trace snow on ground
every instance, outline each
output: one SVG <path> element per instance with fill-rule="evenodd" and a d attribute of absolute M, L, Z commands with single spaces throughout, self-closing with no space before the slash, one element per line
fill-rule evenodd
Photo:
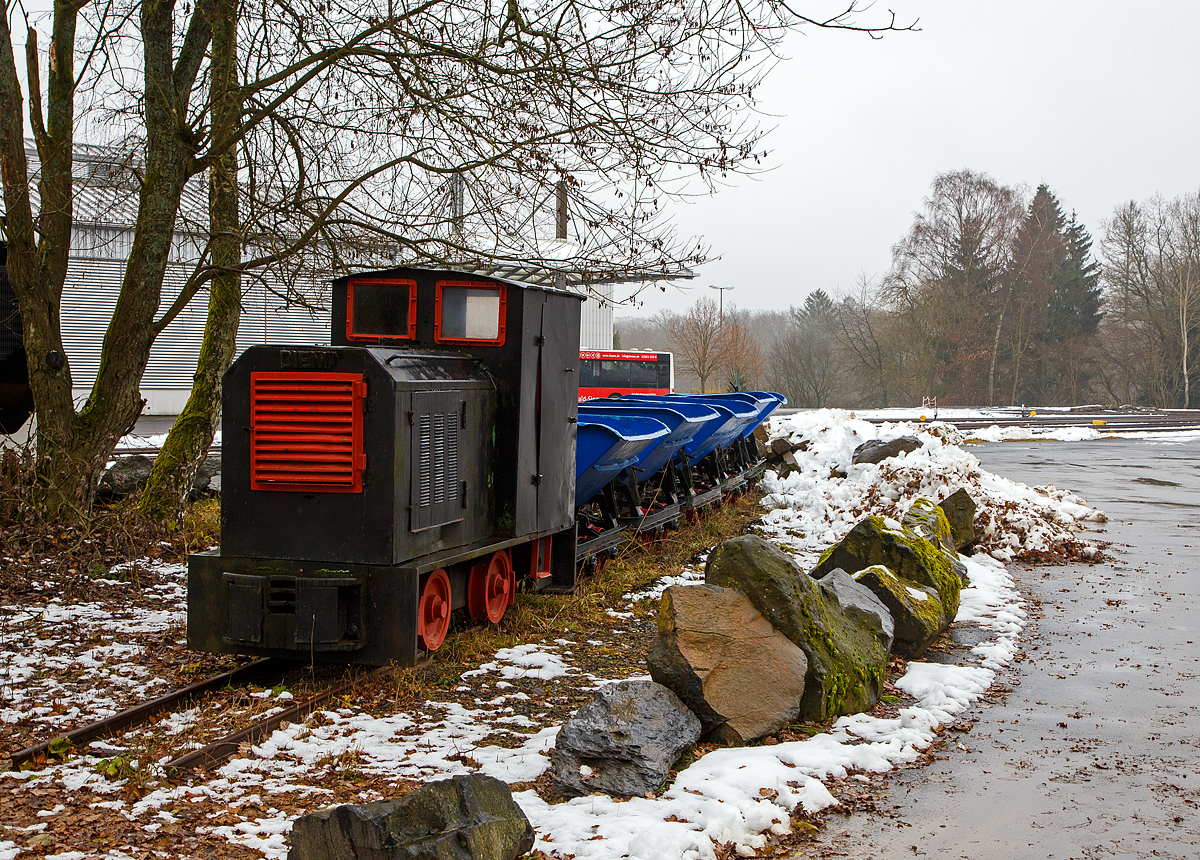
<path fill-rule="evenodd" d="M 0 605 L 0 725 L 29 720 L 50 728 L 79 726 L 113 714 L 117 709 L 113 695 L 116 690 L 149 695 L 166 682 L 149 676 L 137 660 L 147 636 L 169 634 L 184 637 L 186 567 L 141 560 L 141 569 L 158 568 L 156 579 L 163 583 L 145 593 L 152 607 L 127 607 L 114 611 L 108 603 L 67 604 L 50 593 L 41 605 Z M 128 565 L 114 568 L 95 581 L 99 587 L 115 583 L 129 574 Z M 54 673 L 68 670 L 78 679 L 68 694 Z M 88 692 L 81 698 L 80 689 Z"/>
<path fill-rule="evenodd" d="M 1026 487 L 983 471 L 974 457 L 951 443 L 953 432 L 936 425 L 874 425 L 826 410 L 774 421 L 773 434 L 809 439 L 811 448 L 798 455 L 799 469 L 784 479 L 768 472 L 763 530 L 805 560 L 838 539 L 868 510 L 897 516 L 919 493 L 940 499 L 962 485 L 981 503 L 989 552 L 962 558 L 973 584 L 964 590 L 958 620 L 978 624 L 992 635 L 973 650 L 979 664 L 961 667 L 911 661 L 897 686 L 917 700 L 890 720 L 859 714 L 838 719 L 831 731 L 802 741 L 711 751 L 683 770 L 662 796 L 618 801 L 599 795 L 549 805 L 530 789 L 515 794 L 537 831 L 536 847 L 554 856 L 593 860 L 612 858 L 715 858 L 717 843 L 736 843 L 740 855 L 749 856 L 766 843 L 766 834 L 787 832 L 791 810 L 819 811 L 837 802 L 821 780 L 853 773 L 864 779 L 915 759 L 941 728 L 970 706 L 1014 655 L 1026 618 L 1018 592 L 1001 561 L 1020 551 L 1043 549 L 1056 539 L 1073 539 L 1080 524 L 1103 516 L 1066 492 Z M 474 704 L 432 702 L 408 712 L 375 718 L 347 707 L 325 710 L 317 722 L 284 726 L 201 782 L 160 789 L 138 800 L 121 800 L 120 782 L 102 778 L 94 768 L 113 748 L 105 743 L 21 777 L 27 791 L 55 783 L 107 793 L 102 803 L 149 831 L 170 820 L 170 804 L 204 797 L 218 799 L 229 807 L 262 810 L 236 825 L 214 825 L 211 831 L 271 858 L 285 858 L 291 819 L 271 805 L 271 796 L 284 792 L 308 794 L 321 809 L 320 763 L 343 755 L 368 773 L 425 780 L 471 772 L 484 772 L 510 783 L 533 781 L 545 768 L 559 726 L 535 710 L 530 717 L 515 712 L 514 679 L 579 678 L 582 683 L 598 682 L 572 664 L 573 650 L 590 644 L 564 639 L 500 650 L 476 671 L 465 673 L 460 688 Z M 98 617 L 88 605 L 64 605 L 49 595 L 41 607 L 5 606 L 0 617 L 0 671 L 7 701 L 0 723 L 32 718 L 59 726 L 104 712 L 103 689 L 136 682 L 151 690 L 156 679 L 138 677 L 125 636 L 138 631 L 177 631 L 183 612 L 182 571 L 162 591 L 162 611 L 132 611 L 124 618 Z M 21 702 L 52 700 L 36 667 L 61 660 L 95 676 L 96 702 L 80 703 L 76 715 L 31 713 Z M 850 466 L 852 448 L 868 439 L 906 434 L 921 437 L 923 448 L 881 466 Z M 626 596 L 627 601 L 655 601 L 666 586 L 701 581 L 702 564 L 664 577 L 650 589 Z M 168 719 L 171 730 L 187 726 L 195 713 L 183 712 Z M 0 860 L 16 857 L 21 849 L 0 842 Z"/>
<path fill-rule="evenodd" d="M 762 482 L 768 512 L 763 518 L 761 531 L 792 551 L 802 567 L 811 567 L 822 550 L 839 540 L 864 514 L 877 514 L 898 519 L 919 495 L 940 501 L 956 490 L 964 487 L 979 506 L 976 526 L 983 525 L 980 542 L 993 556 L 1007 561 L 1019 555 L 1041 553 L 1075 540 L 1084 522 L 1102 522 L 1105 515 L 1088 507 L 1081 498 L 1053 487 L 1032 488 L 982 470 L 978 459 L 959 446 L 963 435 L 945 423 L 870 423 L 841 410 L 820 410 L 790 415 L 770 423 L 771 438 L 788 437 L 793 443 L 808 442 L 808 450 L 796 451 L 797 469 L 784 477 L 768 471 Z M 889 440 L 903 435 L 916 436 L 923 445 L 911 453 L 876 464 L 851 464 L 853 450 L 871 439 Z M 1095 552 L 1085 546 L 1083 555 Z"/>
<path fill-rule="evenodd" d="M 1072 442 L 1108 439 L 1162 440 L 1182 441 L 1200 438 L 1200 430 L 1155 430 L 1114 432 L 1091 427 L 1020 427 L 993 425 L 961 432 L 965 441 L 980 442 L 1022 441 L 1031 439 Z"/>

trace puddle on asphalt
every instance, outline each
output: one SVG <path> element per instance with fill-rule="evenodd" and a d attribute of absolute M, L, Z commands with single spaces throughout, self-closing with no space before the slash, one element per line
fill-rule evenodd
<path fill-rule="evenodd" d="M 1147 484 L 1155 486 L 1176 487 L 1182 486 L 1176 482 L 1144 477 L 1134 478 L 1135 483 Z"/>

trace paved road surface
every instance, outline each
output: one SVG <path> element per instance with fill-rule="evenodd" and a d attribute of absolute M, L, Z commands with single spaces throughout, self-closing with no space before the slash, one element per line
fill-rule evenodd
<path fill-rule="evenodd" d="M 1096 565 L 1014 569 L 1031 601 L 1032 623 L 1024 640 L 1027 655 L 1006 677 L 1014 691 L 1004 704 L 978 704 L 969 715 L 979 720 L 967 735 L 950 732 L 948 757 L 925 768 L 900 772 L 881 782 L 879 806 L 898 815 L 828 815 L 826 832 L 802 857 L 898 858 L 903 857 L 980 858 L 1200 858 L 1200 453 L 1200 441 L 1156 443 L 1118 440 L 1086 443 L 1004 443 L 971 447 L 987 469 L 1030 484 L 1051 483 L 1077 491 L 1112 518 L 1101 538 L 1113 541 L 1109 562 Z"/>

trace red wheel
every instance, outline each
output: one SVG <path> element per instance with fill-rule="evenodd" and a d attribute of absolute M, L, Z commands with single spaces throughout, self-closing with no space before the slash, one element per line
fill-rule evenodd
<path fill-rule="evenodd" d="M 435 650 L 442 644 L 449 629 L 451 605 L 451 591 L 449 579 L 445 571 L 439 568 L 429 575 L 421 592 L 418 609 L 418 634 L 426 652 Z"/>
<path fill-rule="evenodd" d="M 501 620 L 515 593 L 515 580 L 509 555 L 506 551 L 498 551 L 489 558 L 479 561 L 472 567 L 468 584 L 468 610 L 473 621 L 480 624 L 485 620 L 495 623 Z"/>

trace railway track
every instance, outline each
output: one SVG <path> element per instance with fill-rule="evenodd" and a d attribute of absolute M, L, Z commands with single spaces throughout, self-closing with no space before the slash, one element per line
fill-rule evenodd
<path fill-rule="evenodd" d="M 954 414 L 957 410 L 948 407 L 939 414 L 930 409 L 894 410 L 885 415 L 866 412 L 858 416 L 877 425 L 884 422 L 935 420 L 952 425 L 961 430 L 976 430 L 993 426 L 1028 428 L 1032 431 L 1062 428 L 1092 428 L 1108 433 L 1119 433 L 1143 431 L 1171 431 L 1200 430 L 1200 410 L 1158 410 L 1132 411 L 1093 409 L 1071 410 L 990 409 L 983 414 L 960 416 Z M 781 414 L 791 414 L 803 411 L 798 409 L 784 409 Z"/>
<path fill-rule="evenodd" d="M 18 769 L 42 756 L 48 756 L 52 745 L 67 741 L 71 748 L 78 749 L 97 739 L 107 737 L 145 722 L 155 715 L 179 707 L 208 692 L 229 686 L 246 684 L 281 673 L 287 662 L 269 658 L 257 660 L 228 672 L 221 673 L 177 689 L 169 693 L 14 753 L 11 757 L 12 768 Z"/>
<path fill-rule="evenodd" d="M 146 722 L 155 715 L 182 707 L 207 692 L 277 678 L 297 665 L 295 661 L 267 658 L 207 678 L 46 741 L 16 752 L 11 757 L 11 767 L 15 769 L 30 766 L 55 754 L 52 750 L 66 742 L 70 749 L 81 749 L 95 740 L 112 736 Z M 193 771 L 212 769 L 226 762 L 246 744 L 257 743 L 284 723 L 302 721 L 314 711 L 366 680 L 393 671 L 390 665 L 360 673 L 348 680 L 317 693 L 283 710 L 254 721 L 244 728 L 207 745 L 179 756 L 162 766 L 169 778 L 178 779 Z"/>
<path fill-rule="evenodd" d="M 161 451 L 161 446 L 137 447 L 119 446 L 113 450 L 113 457 L 131 456 L 136 455 L 157 456 Z M 221 444 L 215 444 L 209 447 L 209 454 L 220 454 L 221 450 Z"/>

